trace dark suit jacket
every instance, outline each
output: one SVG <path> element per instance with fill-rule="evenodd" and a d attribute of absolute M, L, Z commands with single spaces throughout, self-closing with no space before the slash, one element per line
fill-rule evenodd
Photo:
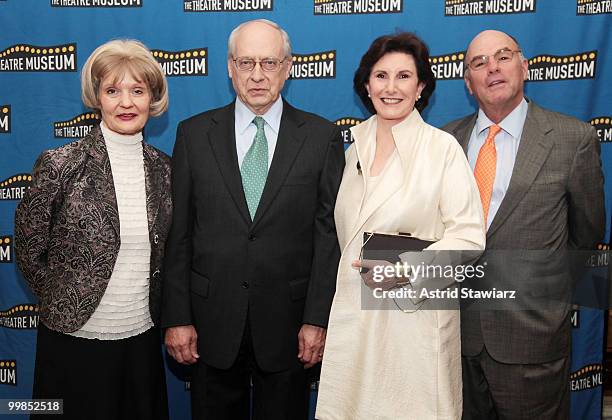
<path fill-rule="evenodd" d="M 17 262 L 27 282 L 39 301 L 41 321 L 49 328 L 61 332 L 73 332 L 82 327 L 92 315 L 104 294 L 115 264 L 120 245 L 119 217 L 109 157 L 100 128 L 96 126 L 85 138 L 59 148 L 43 152 L 35 164 L 32 174 L 32 184 L 17 208 L 15 216 L 15 249 Z M 161 304 L 161 275 L 164 246 L 171 219 L 172 205 L 170 191 L 170 159 L 166 154 L 143 142 L 143 147 L 148 225 L 151 246 L 149 307 L 153 321 L 158 324 Z"/>
<path fill-rule="evenodd" d="M 194 324 L 198 333 L 198 352 L 206 363 L 219 368 L 228 368 L 234 362 L 240 346 L 248 313 L 255 355 L 261 368 L 272 371 L 287 369 L 297 358 L 297 334 L 303 323 L 326 327 L 335 288 L 336 273 L 340 255 L 333 216 L 334 205 L 344 165 L 343 144 L 337 127 L 318 116 L 297 110 L 285 102 L 276 147 L 264 190 L 254 220 L 250 220 L 238 164 L 234 131 L 234 104 L 197 115 L 179 123 L 172 162 L 174 215 L 167 248 L 162 325 L 166 327 Z"/>
<path fill-rule="evenodd" d="M 598 138 L 592 127 L 574 118 L 546 110 L 530 102 L 508 190 L 487 232 L 486 250 L 542 250 L 593 249 L 594 245 L 604 237 L 605 217 L 602 173 Z M 462 351 L 464 355 L 473 356 L 479 354 L 484 344 L 492 358 L 505 363 L 541 363 L 568 356 L 570 349 L 570 327 L 567 307 L 558 310 L 462 311 Z M 474 114 L 449 124 L 443 128 L 455 136 L 466 151 L 471 133 L 478 115 Z M 539 282 L 543 278 L 530 278 L 525 281 Z M 486 251 L 480 261 L 487 261 Z"/>

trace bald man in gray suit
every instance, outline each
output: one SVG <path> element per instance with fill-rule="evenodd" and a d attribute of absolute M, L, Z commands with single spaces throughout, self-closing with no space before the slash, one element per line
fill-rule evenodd
<path fill-rule="evenodd" d="M 463 146 L 478 181 L 487 227 L 487 250 L 551 250 L 592 249 L 603 237 L 605 226 L 602 174 L 598 138 L 592 127 L 574 118 L 543 109 L 524 97 L 524 82 L 527 78 L 527 62 L 514 38 L 502 32 L 485 30 L 473 39 L 466 54 L 465 83 L 479 105 L 479 112 L 448 124 L 444 129 L 455 136 Z M 487 311 L 462 310 L 462 355 L 464 406 L 463 419 L 569 419 L 569 378 L 571 335 L 568 307 L 556 310 L 536 309 L 531 310 Z M 536 282 L 535 277 L 521 280 Z"/>

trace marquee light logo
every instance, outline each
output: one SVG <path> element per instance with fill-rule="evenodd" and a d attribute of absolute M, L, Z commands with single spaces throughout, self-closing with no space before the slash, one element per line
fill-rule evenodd
<path fill-rule="evenodd" d="M 340 128 L 342 137 L 345 144 L 349 144 L 353 143 L 353 138 L 349 128 L 355 126 L 364 121 L 362 118 L 352 117 L 348 117 L 344 117 L 337 119 L 334 123 Z"/>
<path fill-rule="evenodd" d="M 451 53 L 437 56 L 430 56 L 430 62 L 433 73 L 437 80 L 453 80 L 462 79 L 464 75 L 464 67 L 463 63 L 465 56 L 465 51 Z"/>
<path fill-rule="evenodd" d="M 20 44 L 8 47 L 0 52 L 0 72 L 77 72 L 77 44 L 73 43 L 60 45 L 52 46 L 39 46 Z"/>
<path fill-rule="evenodd" d="M 11 132 L 11 109 L 10 105 L 0 105 L 0 134 L 6 134 Z"/>
<path fill-rule="evenodd" d="M 160 64 L 166 76 L 170 77 L 177 76 L 207 76 L 207 57 L 208 55 L 207 48 L 199 48 L 190 50 L 176 51 L 152 50 L 153 55 Z"/>
<path fill-rule="evenodd" d="M 314 15 L 338 15 L 361 14 L 374 14 L 401 13 L 403 10 L 403 0 L 314 0 Z"/>
<path fill-rule="evenodd" d="M 603 366 L 600 364 L 588 364 L 570 374 L 570 388 L 572 392 L 583 391 L 583 390 L 592 389 L 603 385 Z"/>
<path fill-rule="evenodd" d="M 320 52 L 306 54 L 293 54 L 293 63 L 290 72 L 290 79 L 328 79 L 336 77 L 336 50 Z"/>
<path fill-rule="evenodd" d="M 14 360 L 0 360 L 0 384 L 17 386 L 17 362 Z"/>
<path fill-rule="evenodd" d="M 26 191 L 30 186 L 32 179 L 31 174 L 18 174 L 10 177 L 0 182 L 0 200 L 21 200 Z"/>
<path fill-rule="evenodd" d="M 183 0 L 184 2 L 183 7 L 185 12 L 240 12 L 263 11 L 273 11 L 273 0 Z"/>
<path fill-rule="evenodd" d="M 547 81 L 566 80 L 589 79 L 594 78 L 596 73 L 597 51 L 590 51 L 586 52 L 578 53 L 563 56 L 541 55 L 529 59 L 529 81 Z"/>
<path fill-rule="evenodd" d="M 466 16 L 481 15 L 501 14 L 534 13 L 536 10 L 536 0 L 445 0 L 445 4 L 444 8 L 445 16 Z"/>
<path fill-rule="evenodd" d="M 577 8 L 576 15 L 586 15 L 603 14 L 612 13 L 612 0 L 577 0 Z"/>
<path fill-rule="evenodd" d="M 99 121 L 100 118 L 97 114 L 93 113 L 84 113 L 74 117 L 72 119 L 65 121 L 54 122 L 53 126 L 54 138 L 81 138 L 88 134 Z"/>
<path fill-rule="evenodd" d="M 51 0 L 51 7 L 70 7 L 93 8 L 121 8 L 138 7 L 142 7 L 142 0 Z"/>
<path fill-rule="evenodd" d="M 12 245 L 13 240 L 12 236 L 0 236 L 0 263 L 13 263 L 13 254 L 12 250 L 13 244 Z"/>
<path fill-rule="evenodd" d="M 37 328 L 39 319 L 38 310 L 38 306 L 35 304 L 25 303 L 16 305 L 9 309 L 4 311 L 0 311 L 0 327 L 22 330 L 33 329 Z"/>
<path fill-rule="evenodd" d="M 592 126 L 594 126 L 599 138 L 601 143 L 605 143 L 612 142 L 612 116 L 602 116 L 594 118 L 589 121 Z"/>

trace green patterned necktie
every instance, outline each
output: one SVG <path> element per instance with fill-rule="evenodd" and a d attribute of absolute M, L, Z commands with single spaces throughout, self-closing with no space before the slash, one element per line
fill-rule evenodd
<path fill-rule="evenodd" d="M 257 126 L 257 131 L 252 144 L 246 154 L 242 163 L 240 170 L 242 178 L 243 187 L 251 219 L 254 219 L 255 214 L 266 182 L 268 169 L 268 145 L 264 129 L 265 120 L 261 117 L 257 115 L 252 122 Z"/>

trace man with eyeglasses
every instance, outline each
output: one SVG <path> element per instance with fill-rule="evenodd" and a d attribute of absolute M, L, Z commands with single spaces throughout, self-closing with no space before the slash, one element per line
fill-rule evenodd
<path fill-rule="evenodd" d="M 558 253 L 566 249 L 592 249 L 603 237 L 605 226 L 602 173 L 597 135 L 591 126 L 571 117 L 546 110 L 524 97 L 524 83 L 528 75 L 528 63 L 515 39 L 503 32 L 488 30 L 477 35 L 471 42 L 466 53 L 464 78 L 469 92 L 477 101 L 479 108 L 477 113 L 448 124 L 444 129 L 455 136 L 464 148 L 478 184 L 487 228 L 487 250 L 549 250 Z M 569 419 L 570 322 L 568 309 L 561 301 L 557 308 L 522 310 L 518 308 L 494 311 L 461 309 L 464 420 L 481 419 Z M 515 281 L 537 289 L 543 285 L 534 283 L 545 279 L 526 276 Z M 507 275 L 525 267 L 506 263 Z M 494 254 L 484 252 L 481 263 Z M 550 280 L 563 280 L 567 276 L 561 275 Z"/>
<path fill-rule="evenodd" d="M 180 363 L 194 365 L 191 386 L 193 419 L 247 419 L 251 410 L 250 390 L 252 385 L 252 412 L 255 418 L 271 420 L 307 419 L 309 388 L 306 370 L 321 361 L 340 254 L 333 216 L 335 201 L 344 165 L 343 143 L 338 127 L 318 116 L 298 110 L 282 99 L 280 93 L 289 75 L 292 62 L 290 41 L 286 32 L 273 22 L 261 19 L 244 23 L 234 29 L 229 38 L 227 67 L 237 98 L 229 105 L 194 116 L 179 123 L 172 161 L 174 214 L 167 245 L 162 324 L 167 328 L 165 341 L 169 353 Z"/>

